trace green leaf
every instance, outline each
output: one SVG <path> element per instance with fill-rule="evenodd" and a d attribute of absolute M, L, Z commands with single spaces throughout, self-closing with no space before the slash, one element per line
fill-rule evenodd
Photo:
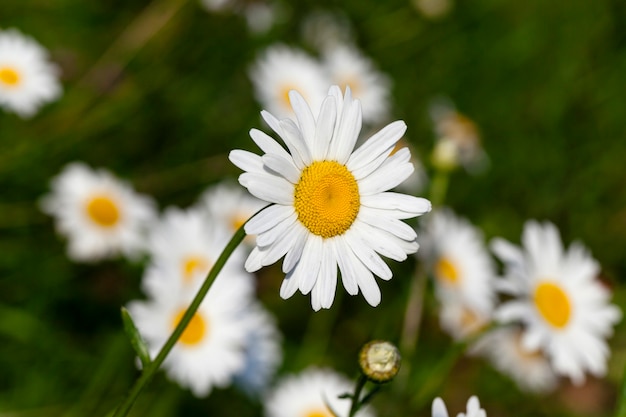
<path fill-rule="evenodd" d="M 151 361 L 147 346 L 139 333 L 128 311 L 125 307 L 121 307 L 121 313 L 124 329 L 130 340 L 132 346 L 136 353 L 140 359 L 142 364 L 142 368 L 145 369 L 151 362 Z"/>

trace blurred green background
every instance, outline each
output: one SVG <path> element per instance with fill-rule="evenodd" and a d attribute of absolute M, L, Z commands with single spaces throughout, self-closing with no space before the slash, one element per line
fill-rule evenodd
<path fill-rule="evenodd" d="M 65 241 L 54 233 L 53 222 L 38 210 L 37 201 L 48 189 L 49 181 L 68 162 L 77 160 L 108 169 L 131 182 L 138 191 L 154 196 L 161 208 L 171 205 L 187 207 L 208 185 L 240 173 L 226 158 L 231 149 L 253 147 L 247 131 L 262 127 L 248 72 L 258 52 L 277 41 L 308 49 L 302 38 L 302 22 L 311 12 L 323 10 L 341 14 L 349 21 L 357 44 L 393 80 L 391 120 L 405 119 L 408 139 L 420 155 L 428 155 L 435 139 L 427 109 L 434 96 L 445 95 L 479 125 L 490 168 L 474 177 L 461 170 L 453 173 L 446 203 L 484 230 L 486 237 L 501 236 L 518 243 L 525 219 L 551 220 L 559 226 L 565 243 L 580 238 L 603 266 L 603 278 L 615 291 L 614 302 L 621 306 L 626 298 L 626 177 L 625 173 L 626 3 L 620 0 L 525 1 L 459 0 L 445 17 L 429 19 L 407 0 L 301 1 L 281 4 L 282 17 L 266 34 L 251 33 L 242 17 L 232 13 L 209 13 L 195 0 L 94 0 L 1 0 L 0 27 L 15 27 L 44 45 L 62 70 L 63 96 L 28 121 L 0 111 L 0 416 L 103 416 L 114 407 L 137 375 L 131 350 L 123 335 L 118 307 L 138 297 L 143 265 L 120 260 L 89 264 L 74 264 L 65 257 Z M 391 282 L 380 282 L 384 302 L 374 310 L 360 297 L 344 297 L 331 310 L 313 314 L 307 297 L 298 295 L 284 302 L 277 295 L 282 277 L 276 265 L 259 273 L 259 297 L 277 317 L 285 339 L 285 362 L 281 371 L 297 371 L 310 364 L 328 365 L 349 375 L 356 375 L 356 351 L 370 337 L 398 340 L 410 276 L 415 260 L 393 265 L 396 275 Z M 443 386 L 432 394 L 442 395 L 455 415 L 471 394 L 478 394 L 489 416 L 611 416 L 626 357 L 626 326 L 620 325 L 611 341 L 613 351 L 608 378 L 576 389 L 568 385 L 543 398 L 520 393 L 514 384 L 478 359 L 461 359 L 444 378 Z M 261 407 L 233 389 L 215 390 L 207 399 L 196 399 L 160 374 L 136 404 L 132 416 L 261 416 Z M 438 329 L 435 301 L 429 297 L 415 364 L 424 380 L 451 341 Z M 430 416 L 430 400 L 411 406 L 406 394 L 421 388 L 405 387 L 405 395 L 387 387 L 374 403 L 379 415 Z"/>

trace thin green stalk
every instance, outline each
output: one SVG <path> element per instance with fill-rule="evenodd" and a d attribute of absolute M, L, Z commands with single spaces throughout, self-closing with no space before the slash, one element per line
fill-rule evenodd
<path fill-rule="evenodd" d="M 209 272 L 205 280 L 175 329 L 159 352 L 156 357 L 143 371 L 123 401 L 118 407 L 112 417 L 122 417 L 126 416 L 142 390 L 153 377 L 163 362 L 182 334 L 196 312 L 214 281 L 228 259 L 233 252 L 245 237 L 244 224 L 237 231 L 231 239 Z"/>
<path fill-rule="evenodd" d="M 437 170 L 431 184 L 430 193 L 430 200 L 434 208 L 443 205 L 447 191 L 449 183 L 449 171 L 443 170 Z"/>
<path fill-rule="evenodd" d="M 625 366 L 622 378 L 622 382 L 620 391 L 620 395 L 619 397 L 617 410 L 615 416 L 618 417 L 626 417 L 626 368 Z"/>
<path fill-rule="evenodd" d="M 354 393 L 352 397 L 352 402 L 348 417 L 354 417 L 356 413 L 362 404 L 360 400 L 361 392 L 364 387 L 366 382 L 367 382 L 367 378 L 364 374 L 360 374 L 356 384 Z"/>

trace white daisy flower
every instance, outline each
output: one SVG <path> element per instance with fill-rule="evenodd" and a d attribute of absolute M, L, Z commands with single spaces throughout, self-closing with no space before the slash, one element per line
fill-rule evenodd
<path fill-rule="evenodd" d="M 467 403 L 467 409 L 466 413 L 461 413 L 457 414 L 457 417 L 486 417 L 486 411 L 481 408 L 479 400 L 476 396 L 471 396 Z M 448 413 L 445 404 L 441 398 L 437 398 L 433 401 L 432 408 L 432 417 L 448 417 Z"/>
<path fill-rule="evenodd" d="M 599 265 L 582 244 L 575 242 L 565 252 L 557 228 L 549 222 L 542 224 L 529 220 L 525 225 L 522 237 L 523 249 L 501 239 L 494 239 L 492 249 L 505 265 L 506 275 L 500 284 L 501 290 L 515 297 L 498 308 L 495 316 L 502 322 L 521 321 L 526 325 L 521 344 L 527 352 L 544 349 L 557 373 L 568 377 L 576 384 L 584 383 L 586 370 L 599 378 L 606 374 L 606 363 L 610 352 L 605 339 L 612 334 L 612 326 L 621 319 L 621 312 L 616 306 L 609 304 L 610 291 L 597 280 Z"/>
<path fill-rule="evenodd" d="M 492 319 L 492 310 L 487 306 L 478 310 L 473 308 L 460 300 L 452 297 L 442 300 L 441 308 L 439 314 L 441 328 L 452 336 L 454 340 L 461 341 L 476 334 L 487 327 L 490 323 Z M 469 353 L 476 353 L 473 348 L 469 348 Z"/>
<path fill-rule="evenodd" d="M 282 337 L 277 327 L 274 317 L 259 303 L 255 302 L 246 310 L 251 324 L 251 329 L 248 334 L 245 350 L 246 360 L 244 367 L 235 377 L 234 383 L 250 396 L 257 396 L 264 393 L 269 387 L 270 383 L 282 361 L 282 350 L 281 345 Z"/>
<path fill-rule="evenodd" d="M 155 297 L 164 292 L 192 291 L 199 288 L 232 236 L 223 223 L 209 218 L 200 210 L 188 210 L 184 211 L 176 208 L 168 208 L 159 223 L 154 226 L 150 238 L 149 250 L 152 261 L 145 273 L 142 283 L 143 290 L 148 294 Z M 243 269 L 244 255 L 240 250 L 235 250 L 225 265 L 222 274 L 248 274 Z"/>
<path fill-rule="evenodd" d="M 293 112 L 290 103 L 289 92 L 296 89 L 306 100 L 317 114 L 325 97 L 325 92 L 331 83 L 322 67 L 318 62 L 303 51 L 281 45 L 275 45 L 265 50 L 252 67 L 250 73 L 250 77 L 254 87 L 256 97 L 260 104 L 278 118 L 293 117 Z"/>
<path fill-rule="evenodd" d="M 355 47 L 342 44 L 326 49 L 323 54 L 323 62 L 330 75 L 331 82 L 345 89 L 348 85 L 351 90 L 353 97 L 361 101 L 364 122 L 373 124 L 381 122 L 388 117 L 390 105 L 390 94 L 391 82 L 388 76 L 380 72 L 372 61 L 366 57 Z"/>
<path fill-rule="evenodd" d="M 222 223 L 227 229 L 231 237 L 248 219 L 262 208 L 268 204 L 249 194 L 237 184 L 232 183 L 221 183 L 206 190 L 200 198 L 198 207 L 204 210 L 212 221 Z M 254 246 L 254 240 L 251 236 L 250 239 L 246 238 L 243 242 Z"/>
<path fill-rule="evenodd" d="M 16 29 L 0 30 L 0 106 L 16 113 L 24 118 L 33 116 L 41 105 L 51 101 L 60 96 L 62 91 L 58 78 L 58 68 L 48 60 L 48 54 L 46 50 L 31 38 L 22 34 Z"/>
<path fill-rule="evenodd" d="M 245 348 L 251 327 L 250 316 L 244 309 L 252 301 L 253 291 L 253 283 L 249 275 L 228 275 L 220 274 L 214 282 L 193 318 L 163 363 L 163 367 L 168 376 L 182 386 L 189 388 L 197 397 L 203 397 L 209 394 L 213 387 L 225 387 L 231 384 L 234 376 L 242 370 L 245 364 Z M 153 359 L 179 322 L 191 301 L 193 292 L 184 296 L 179 293 L 162 293 L 160 297 L 146 301 L 136 301 L 129 304 L 128 309 L 140 333 L 146 342 Z"/>
<path fill-rule="evenodd" d="M 360 290 L 372 307 L 379 304 L 381 296 L 374 274 L 385 280 L 392 278 L 392 272 L 380 255 L 399 261 L 418 250 L 415 230 L 400 220 L 422 215 L 431 209 L 429 200 L 386 191 L 404 181 L 413 171 L 408 148 L 389 156 L 407 127 L 402 121 L 394 122 L 381 130 L 356 150 L 354 148 L 361 125 L 360 102 L 352 99 L 349 88 L 343 98 L 339 88 L 333 85 L 316 119 L 301 95 L 294 90 L 289 94 L 299 124 L 289 119 L 279 120 L 266 111 L 262 112 L 264 119 L 286 144 L 289 152 L 267 134 L 253 128 L 249 134 L 265 154 L 261 156 L 242 150 L 235 150 L 230 153 L 230 160 L 245 172 L 238 180 L 255 196 L 272 204 L 246 223 L 245 232 L 258 235 L 256 245 L 244 265 L 250 273 L 273 263 L 285 256 L 282 267 L 286 275 L 280 290 L 281 297 L 289 298 L 298 290 L 305 294 L 311 293 L 313 310 L 331 307 L 334 297 L 339 267 L 343 284 L 349 294 L 354 295 Z"/>
<path fill-rule="evenodd" d="M 458 304 L 479 318 L 491 315 L 494 303 L 494 297 L 493 286 L 495 274 L 494 266 L 489 254 L 484 245 L 482 233 L 465 219 L 458 217 L 449 209 L 437 210 L 426 219 L 420 239 L 421 249 L 418 255 L 424 262 L 428 270 L 435 279 L 436 292 L 441 304 Z"/>
<path fill-rule="evenodd" d="M 354 392 L 354 384 L 343 376 L 331 370 L 310 368 L 297 375 L 285 376 L 268 395 L 264 401 L 265 417 L 324 417 L 347 416 L 351 405 L 351 400 L 337 398 L 342 394 Z M 375 415 L 370 407 L 362 407 L 355 415 L 359 417 L 367 417 Z"/>
<path fill-rule="evenodd" d="M 516 327 L 503 327 L 491 331 L 478 342 L 481 346 L 481 350 L 499 371 L 510 376 L 521 389 L 528 392 L 543 393 L 551 391 L 558 386 L 558 377 L 554 371 L 548 359 L 541 350 L 531 351 L 524 349 L 521 342 L 522 330 Z"/>
<path fill-rule="evenodd" d="M 134 192 L 130 186 L 116 178 L 105 169 L 93 170 L 83 163 L 76 162 L 67 165 L 59 175 L 52 180 L 51 185 L 52 192 L 42 198 L 41 207 L 44 212 L 56 218 L 56 227 L 59 233 L 68 237 L 68 254 L 71 259 L 78 261 L 94 261 L 111 257 L 120 253 L 133 257 L 145 250 L 148 229 L 153 223 L 156 216 L 156 209 L 152 200 Z"/>

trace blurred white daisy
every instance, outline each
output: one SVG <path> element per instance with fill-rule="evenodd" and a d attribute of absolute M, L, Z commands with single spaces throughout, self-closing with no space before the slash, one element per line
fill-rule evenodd
<path fill-rule="evenodd" d="M 33 116 L 41 105 L 51 101 L 60 96 L 62 91 L 58 78 L 59 69 L 49 61 L 47 51 L 30 37 L 24 35 L 15 29 L 0 31 L 0 106 L 25 118 Z"/>
<path fill-rule="evenodd" d="M 522 390 L 537 393 L 544 393 L 554 390 L 558 384 L 558 377 L 555 373 L 548 359 L 542 350 L 530 351 L 524 349 L 521 343 L 522 332 L 520 328 L 507 326 L 495 329 L 483 337 L 479 342 L 481 350 L 499 371 L 511 377 Z"/>
<path fill-rule="evenodd" d="M 264 394 L 282 361 L 282 350 L 281 345 L 282 337 L 277 327 L 274 317 L 259 303 L 255 301 L 247 310 L 251 326 L 245 347 L 246 359 L 244 367 L 235 377 L 235 384 L 250 396 L 255 397 Z"/>
<path fill-rule="evenodd" d="M 318 113 L 328 87 L 331 83 L 321 65 L 312 57 L 300 50 L 282 45 L 274 45 L 265 50 L 257 59 L 250 71 L 250 77 L 253 84 L 256 97 L 260 104 L 277 118 L 293 117 L 294 113 L 290 104 L 289 94 L 290 90 L 297 90 L 306 100 L 315 113 Z"/>
<path fill-rule="evenodd" d="M 354 384 L 343 376 L 331 370 L 325 369 L 310 368 L 296 375 L 287 376 L 280 380 L 276 386 L 267 396 L 264 402 L 265 417 L 326 417 L 347 416 L 351 405 L 351 400 L 337 398 L 342 394 L 354 392 Z M 375 415 L 370 406 L 365 406 L 355 414 L 360 417 L 367 417 Z"/>
<path fill-rule="evenodd" d="M 443 17 L 448 14 L 454 6 L 454 0 L 413 0 L 412 2 L 416 9 L 420 12 L 426 17 L 432 19 L 438 19 Z"/>
<path fill-rule="evenodd" d="M 495 274 L 493 263 L 483 241 L 482 233 L 465 219 L 458 217 L 449 209 L 444 208 L 433 212 L 423 223 L 419 241 L 421 245 L 421 249 L 418 254 L 435 280 L 436 293 L 442 304 L 455 303 L 465 306 L 479 316 L 485 316 L 490 314 L 493 308 L 494 300 L 494 293 L 493 286 Z"/>
<path fill-rule="evenodd" d="M 149 252 L 151 257 L 151 262 L 146 270 L 142 283 L 142 288 L 147 294 L 156 297 L 163 292 L 193 291 L 200 286 L 232 236 L 225 225 L 216 219 L 211 219 L 203 212 L 197 209 L 183 210 L 175 208 L 169 208 L 164 213 L 159 223 L 154 226 L 150 236 Z M 235 250 L 225 265 L 222 274 L 248 274 L 243 269 L 244 255 L 240 250 Z"/>
<path fill-rule="evenodd" d="M 196 396 L 201 397 L 208 395 L 213 387 L 225 387 L 231 384 L 235 375 L 241 371 L 245 365 L 245 348 L 251 327 L 250 316 L 245 310 L 253 298 L 253 281 L 249 275 L 228 275 L 220 274 L 214 282 L 198 310 L 162 365 L 168 376 L 182 386 L 190 389 Z M 129 304 L 128 309 L 153 358 L 164 344 L 182 317 L 192 299 L 193 291 L 186 295 L 179 293 L 161 293 L 159 297 L 145 301 L 135 301 Z"/>
<path fill-rule="evenodd" d="M 373 274 L 385 280 L 392 278 L 392 272 L 380 255 L 399 261 L 418 250 L 415 230 L 400 220 L 422 215 L 431 209 L 429 200 L 387 191 L 405 180 L 413 171 L 408 148 L 389 156 L 407 127 L 403 121 L 397 121 L 382 129 L 355 151 L 354 147 L 361 127 L 361 113 L 359 100 L 353 100 L 349 88 L 343 97 L 339 88 L 333 85 L 316 119 L 301 95 L 292 90 L 290 97 L 298 123 L 288 119 L 279 120 L 268 112 L 262 112 L 264 119 L 283 140 L 290 152 L 286 151 L 276 140 L 256 129 L 250 130 L 251 137 L 265 154 L 261 156 L 242 150 L 232 150 L 230 160 L 245 172 L 238 180 L 255 196 L 272 204 L 249 221 L 244 228 L 248 234 L 258 234 L 256 244 L 245 264 L 246 269 L 251 272 L 274 263 L 285 255 L 282 267 L 286 275 L 280 290 L 281 297 L 289 298 L 299 289 L 304 295 L 311 292 L 312 309 L 331 308 L 337 281 L 337 265 L 340 269 L 343 284 L 349 294 L 354 295 L 360 290 L 372 306 L 379 305 L 381 294 Z"/>
<path fill-rule="evenodd" d="M 261 0 L 250 1 L 246 0 L 201 0 L 201 4 L 210 12 L 230 12 L 245 17 L 248 25 L 248 29 L 253 33 L 261 33 L 265 32 L 271 28 L 281 14 L 281 10 L 278 3 Z"/>
<path fill-rule="evenodd" d="M 457 417 L 486 417 L 486 411 L 481 408 L 479 400 L 476 396 L 471 396 L 467 403 L 467 409 L 466 413 L 461 413 L 457 414 Z M 437 398 L 433 401 L 432 408 L 432 417 L 448 417 L 448 413 L 445 404 L 441 398 Z"/>
<path fill-rule="evenodd" d="M 267 204 L 267 203 L 249 194 L 236 183 L 221 183 L 210 188 L 203 193 L 199 201 L 199 208 L 205 211 L 212 221 L 225 225 L 230 236 L 231 236 L 253 215 Z M 253 246 L 255 239 L 251 236 L 243 241 Z"/>
<path fill-rule="evenodd" d="M 363 122 L 375 124 L 381 122 L 388 117 L 390 105 L 390 94 L 391 82 L 388 76 L 378 70 L 372 60 L 364 56 L 356 47 L 342 44 L 325 49 L 323 56 L 323 63 L 330 75 L 331 82 L 344 89 L 349 86 L 351 90 L 353 97 L 361 101 Z"/>
<path fill-rule="evenodd" d="M 492 322 L 492 313 L 491 304 L 487 305 L 480 309 L 476 309 L 457 298 L 452 297 L 442 300 L 439 314 L 440 324 L 443 330 L 452 336 L 454 340 L 460 341 L 477 334 L 480 331 L 486 328 Z M 476 353 L 474 344 L 468 351 L 470 353 Z"/>
<path fill-rule="evenodd" d="M 60 174 L 51 180 L 51 193 L 42 198 L 41 207 L 44 212 L 56 218 L 56 230 L 68 238 L 68 256 L 75 261 L 94 261 L 111 257 L 120 253 L 133 257 L 145 250 L 148 230 L 156 218 L 156 210 L 153 202 L 150 198 L 136 194 L 131 187 L 103 169 L 93 170 L 83 163 L 75 162 L 66 166 Z"/>
<path fill-rule="evenodd" d="M 585 370 L 598 377 L 606 375 L 607 359 L 610 353 L 605 339 L 612 334 L 612 327 L 621 319 L 621 312 L 616 306 L 609 304 L 610 291 L 597 280 L 599 265 L 582 244 L 575 242 L 565 251 L 557 228 L 549 222 L 542 224 L 529 220 L 525 225 L 522 237 L 523 248 L 519 248 L 502 239 L 494 239 L 492 249 L 505 265 L 505 276 L 499 284 L 502 291 L 512 295 L 514 299 L 506 302 L 496 310 L 496 318 L 503 322 L 520 321 L 526 325 L 521 344 L 524 349 L 531 352 L 540 349 L 545 351 L 557 373 L 569 377 L 576 385 L 585 381 Z"/>
<path fill-rule="evenodd" d="M 350 20 L 343 12 L 323 10 L 318 10 L 307 13 L 302 22 L 301 29 L 301 35 L 305 42 L 317 50 L 322 50 L 339 44 L 352 43 L 354 38 L 353 29 Z"/>

